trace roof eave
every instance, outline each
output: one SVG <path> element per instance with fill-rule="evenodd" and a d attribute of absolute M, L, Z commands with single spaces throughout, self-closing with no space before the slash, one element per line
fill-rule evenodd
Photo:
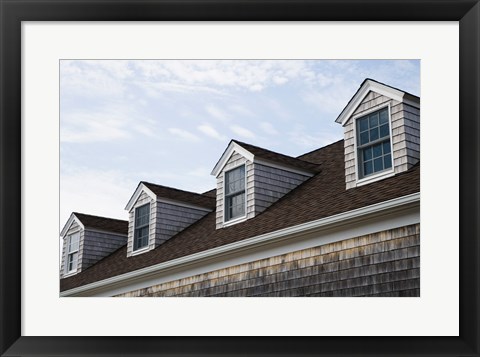
<path fill-rule="evenodd" d="M 420 192 L 412 194 L 360 208 L 312 221 L 246 239 L 193 254 L 140 269 L 66 290 L 61 292 L 59 296 L 79 296 L 120 284 L 126 284 L 140 277 L 152 274 L 157 274 L 163 271 L 167 271 L 177 266 L 186 265 L 226 254 L 232 254 L 232 252 L 244 249 L 251 249 L 255 246 L 263 245 L 267 243 L 284 239 L 298 234 L 302 234 L 309 230 L 324 229 L 335 226 L 343 225 L 347 222 L 362 220 L 367 216 L 376 215 L 384 215 L 386 211 L 396 210 L 400 207 L 412 205 L 418 205 L 420 201 Z"/>

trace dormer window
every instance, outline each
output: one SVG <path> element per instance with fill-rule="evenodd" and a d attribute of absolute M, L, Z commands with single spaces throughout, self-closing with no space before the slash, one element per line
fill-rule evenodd
<path fill-rule="evenodd" d="M 147 246 L 148 246 L 149 230 L 150 203 L 148 203 L 135 209 L 135 220 L 134 243 L 134 251 L 139 250 Z"/>
<path fill-rule="evenodd" d="M 245 216 L 246 201 L 245 188 L 245 165 L 242 165 L 234 169 L 226 172 L 225 173 L 225 222 L 235 219 L 240 218 Z"/>
<path fill-rule="evenodd" d="M 78 263 L 78 255 L 79 247 L 80 233 L 78 232 L 68 236 L 67 251 L 68 256 L 67 257 L 67 274 L 76 272 Z"/>
<path fill-rule="evenodd" d="M 356 119 L 357 131 L 357 144 L 358 154 L 359 178 L 361 179 L 373 174 L 383 172 L 392 169 L 391 141 L 388 106 L 381 109 Z"/>

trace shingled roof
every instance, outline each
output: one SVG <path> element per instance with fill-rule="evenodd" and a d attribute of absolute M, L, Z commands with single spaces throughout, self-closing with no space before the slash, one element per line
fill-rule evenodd
<path fill-rule="evenodd" d="M 215 219 L 216 212 L 210 213 L 152 251 L 140 255 L 127 258 L 126 245 L 81 273 L 61 280 L 60 286 L 63 291 L 160 263 L 267 233 L 367 206 L 414 193 L 420 192 L 420 163 L 409 170 L 392 177 L 359 187 L 346 190 L 344 164 L 344 140 L 340 141 L 298 157 L 298 159 L 321 166 L 321 171 L 290 192 L 259 215 L 242 223 L 216 230 Z"/>
<path fill-rule="evenodd" d="M 200 194 L 192 192 L 180 190 L 175 188 L 159 185 L 143 181 L 139 182 L 143 184 L 159 197 L 162 198 L 188 203 L 198 206 L 207 208 L 211 209 L 215 209 L 216 203 L 215 198 L 211 196 L 208 192 L 204 194 Z"/>
<path fill-rule="evenodd" d="M 279 153 L 246 143 L 236 140 L 232 140 L 232 142 L 236 143 L 251 153 L 256 157 L 269 161 L 286 165 L 291 167 L 300 169 L 308 171 L 315 173 L 319 172 L 320 168 L 318 163 L 307 162 L 308 160 L 301 159 L 289 156 Z"/>
<path fill-rule="evenodd" d="M 121 234 L 127 235 L 128 231 L 128 221 L 121 220 L 91 215 L 76 212 L 72 212 L 84 226 L 85 228 L 89 228 Z"/>

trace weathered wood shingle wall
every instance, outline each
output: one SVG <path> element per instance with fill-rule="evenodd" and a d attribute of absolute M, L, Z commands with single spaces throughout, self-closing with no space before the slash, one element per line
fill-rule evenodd
<path fill-rule="evenodd" d="M 393 152 L 393 164 L 395 168 L 395 173 L 406 171 L 414 165 L 420 160 L 420 110 L 409 105 L 391 99 L 387 97 L 371 91 L 364 99 L 353 114 L 352 117 L 358 117 L 371 110 L 379 109 L 388 104 L 390 105 L 391 125 Z M 357 169 L 355 163 L 355 143 L 354 130 L 355 120 L 349 119 L 344 127 L 345 176 L 346 188 L 356 187 L 356 175 Z"/>
<path fill-rule="evenodd" d="M 208 211 L 161 202 L 157 202 L 155 242 L 155 247 L 163 243 L 207 214 Z"/>
<path fill-rule="evenodd" d="M 87 268 L 113 252 L 127 243 L 127 236 L 123 235 L 106 232 L 94 231 L 87 229 L 84 232 L 82 255 L 82 259 L 79 262 L 79 266 L 83 271 Z"/>
<path fill-rule="evenodd" d="M 254 184 L 255 210 L 255 214 L 258 214 L 262 212 L 272 204 L 309 178 L 308 176 L 256 163 L 254 165 L 254 173 L 255 177 Z"/>
<path fill-rule="evenodd" d="M 125 293 L 118 296 L 136 297 L 141 296 L 160 297 L 169 296 L 219 296 L 224 297 L 233 296 L 268 296 L 272 297 L 295 296 L 420 296 L 420 226 L 417 224 L 367 235 L 273 257 L 189 277 Z"/>

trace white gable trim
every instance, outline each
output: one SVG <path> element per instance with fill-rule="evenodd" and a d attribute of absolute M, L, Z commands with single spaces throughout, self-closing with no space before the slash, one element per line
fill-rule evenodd
<path fill-rule="evenodd" d="M 348 120 L 359 106 L 370 91 L 372 91 L 390 98 L 399 102 L 403 102 L 409 105 L 419 109 L 420 107 L 419 102 L 413 101 L 405 98 L 405 92 L 399 90 L 371 80 L 367 80 L 340 114 L 336 120 L 336 122 L 342 124 L 343 127 Z"/>
<path fill-rule="evenodd" d="M 253 162 L 255 156 L 250 152 L 242 147 L 238 144 L 232 141 L 229 145 L 210 174 L 216 177 L 220 174 L 225 166 L 232 155 L 236 152 L 248 160 L 248 161 Z"/>
<path fill-rule="evenodd" d="M 142 192 L 144 192 L 154 200 L 156 200 L 157 196 L 147 187 L 142 183 L 137 187 L 137 189 L 136 190 L 128 202 L 125 208 L 125 210 L 130 211 L 133 207 L 140 196 Z"/>
<path fill-rule="evenodd" d="M 69 230 L 72 224 L 75 222 L 84 230 L 85 228 L 81 221 L 72 213 L 67 222 L 62 230 L 60 234 L 60 237 L 63 238 Z"/>

